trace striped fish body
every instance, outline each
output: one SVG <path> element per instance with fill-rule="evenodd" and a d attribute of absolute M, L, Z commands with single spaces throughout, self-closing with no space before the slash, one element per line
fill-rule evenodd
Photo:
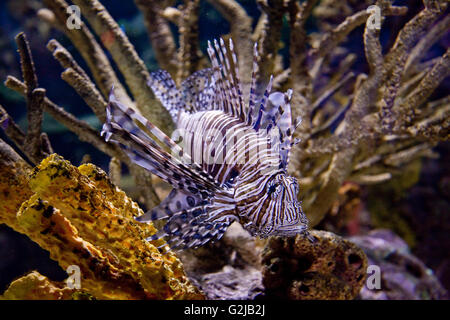
<path fill-rule="evenodd" d="M 171 139 L 138 113 L 123 105 L 111 94 L 107 110 L 107 119 L 102 132 L 106 140 L 118 143 L 134 162 L 150 171 L 172 185 L 173 189 L 166 199 L 137 220 L 144 222 L 161 219 L 167 219 L 166 225 L 148 240 L 166 237 L 172 249 L 197 247 L 220 238 L 233 221 L 239 221 L 251 234 L 263 237 L 271 235 L 292 236 L 298 233 L 308 235 L 307 228 L 308 222 L 297 199 L 299 188 L 296 179 L 286 174 L 293 133 L 299 122 L 291 123 L 290 105 L 291 91 L 285 93 L 271 92 L 271 78 L 263 95 L 256 94 L 257 51 L 255 44 L 252 82 L 248 104 L 243 103 L 237 67 L 236 58 L 231 40 L 229 51 L 222 40 L 214 43 L 215 51 L 210 43 L 208 50 L 212 63 L 212 68 L 197 72 L 187 79 L 177 88 L 167 71 L 158 71 L 152 74 L 149 83 L 155 94 L 170 113 L 177 127 Z"/>
<path fill-rule="evenodd" d="M 221 184 L 226 184 L 230 185 L 244 171 L 250 171 L 261 174 L 261 161 L 272 167 L 278 169 L 280 162 L 279 153 L 274 151 L 270 137 L 262 131 L 258 132 L 237 118 L 229 115 L 221 111 L 204 111 L 192 114 L 184 113 L 182 114 L 178 123 L 178 128 L 174 138 L 176 139 L 178 135 L 182 138 L 181 144 L 184 151 L 188 152 L 194 162 L 201 164 L 202 168 Z"/>
<path fill-rule="evenodd" d="M 258 132 L 239 119 L 221 111 L 204 111 L 192 114 L 184 113 L 179 118 L 176 138 L 181 137 L 183 150 L 188 152 L 194 162 L 201 164 L 203 170 L 208 173 L 223 186 L 233 189 L 233 214 L 240 219 L 240 223 L 256 234 L 255 225 L 267 226 L 268 222 L 263 215 L 252 214 L 258 208 L 252 208 L 252 204 L 261 199 L 261 191 L 259 187 L 264 187 L 269 179 L 279 171 L 280 163 L 279 151 L 274 153 L 273 138 L 262 131 Z"/>

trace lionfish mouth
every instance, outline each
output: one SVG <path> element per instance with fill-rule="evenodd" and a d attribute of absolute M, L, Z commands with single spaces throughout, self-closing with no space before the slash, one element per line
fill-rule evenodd
<path fill-rule="evenodd" d="M 299 234 L 303 234 L 308 233 L 308 229 L 306 226 L 302 225 L 294 225 L 292 226 L 278 226 L 277 229 L 272 232 L 276 235 L 281 235 L 290 237 Z"/>

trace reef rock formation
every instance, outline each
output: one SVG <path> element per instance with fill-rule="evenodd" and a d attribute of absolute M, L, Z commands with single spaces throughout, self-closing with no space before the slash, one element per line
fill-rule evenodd
<path fill-rule="evenodd" d="M 363 251 L 351 242 L 326 231 L 312 231 L 312 236 L 317 240 L 313 242 L 298 236 L 294 238 L 286 238 L 272 237 L 267 243 L 262 254 L 263 273 L 263 283 L 266 289 L 265 293 L 267 298 L 279 298 L 300 300 L 315 299 L 354 299 L 362 287 L 366 278 L 367 258 Z"/>
<path fill-rule="evenodd" d="M 364 250 L 368 258 L 369 265 L 379 266 L 380 276 L 380 288 L 369 288 L 365 285 L 359 294 L 359 298 L 363 299 L 392 300 L 420 300 L 447 299 L 448 295 L 431 270 L 416 257 L 412 255 L 406 242 L 389 230 L 378 229 L 380 230 L 374 230 L 363 236 L 356 236 L 349 238 Z"/>

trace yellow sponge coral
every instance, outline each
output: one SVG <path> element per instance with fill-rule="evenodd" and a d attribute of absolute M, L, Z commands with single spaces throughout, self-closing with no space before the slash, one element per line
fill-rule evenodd
<path fill-rule="evenodd" d="M 56 260 L 64 270 L 75 264 L 80 270 L 81 290 L 98 299 L 204 299 L 204 295 L 188 280 L 180 261 L 172 251 L 163 255 L 157 247 L 166 245 L 162 239 L 147 243 L 145 239 L 157 231 L 152 224 L 142 224 L 135 221 L 134 217 L 144 214 L 139 206 L 110 181 L 106 173 L 92 164 L 81 165 L 79 169 L 58 155 L 54 154 L 43 160 L 31 173 L 29 169 L 17 168 L 13 161 L 0 168 L 5 173 L 0 180 L 0 190 L 7 190 L 6 183 L 13 181 L 12 187 L 17 186 L 14 201 L 8 200 L 8 206 L 2 205 L 3 210 L 0 216 L 0 222 L 5 222 L 16 230 L 27 235 L 50 253 L 51 258 Z M 13 288 L 22 288 L 24 283 L 29 287 L 44 281 L 41 275 L 31 274 L 14 284 Z M 59 296 L 43 294 L 43 298 L 74 298 L 63 294 Z M 13 297 L 13 292 L 22 291 L 14 289 L 1 298 Z"/>
<path fill-rule="evenodd" d="M 67 287 L 60 283 L 52 281 L 35 271 L 34 271 L 14 281 L 0 298 L 6 300 L 63 300 L 72 299 L 76 290 Z"/>
<path fill-rule="evenodd" d="M 135 299 L 146 298 L 147 294 L 137 280 L 132 278 L 108 253 L 79 237 L 77 229 L 61 214 L 60 210 L 49 205 L 47 201 L 40 200 L 37 195 L 33 195 L 28 201 L 24 202 L 17 215 L 17 220 L 26 234 L 43 248 L 50 252 L 50 257 L 58 262 L 61 267 L 66 270 L 70 265 L 77 265 L 81 272 L 81 284 L 83 289 L 99 299 Z"/>
<path fill-rule="evenodd" d="M 92 165 L 81 167 L 81 171 L 58 155 L 54 154 L 43 160 L 33 172 L 30 179 L 30 187 L 41 198 L 46 200 L 52 206 L 59 209 L 62 213 L 78 231 L 81 238 L 90 243 L 94 244 L 106 252 L 121 266 L 122 270 L 140 283 L 150 298 L 161 299 L 199 298 L 203 297 L 196 288 L 191 285 L 185 274 L 180 261 L 171 251 L 163 256 L 157 247 L 164 244 L 163 239 L 150 243 L 144 239 L 156 231 L 151 224 L 146 226 L 134 221 L 133 216 L 143 214 L 142 210 L 121 191 L 112 185 L 104 172 Z"/>

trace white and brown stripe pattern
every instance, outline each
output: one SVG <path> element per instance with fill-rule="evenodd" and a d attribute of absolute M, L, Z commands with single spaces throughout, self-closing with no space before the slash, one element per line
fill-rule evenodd
<path fill-rule="evenodd" d="M 154 72 L 149 84 L 157 96 L 169 111 L 178 128 L 173 135 L 173 140 L 135 111 L 122 105 L 112 94 L 108 105 L 107 120 L 103 127 L 104 138 L 120 144 L 133 161 L 170 183 L 174 189 L 162 203 L 137 219 L 142 222 L 167 218 L 166 226 L 148 240 L 166 237 L 172 248 L 187 248 L 200 246 L 209 241 L 219 239 L 231 223 L 237 219 L 251 234 L 263 237 L 271 235 L 291 236 L 300 233 L 307 234 L 307 220 L 297 199 L 299 188 L 296 179 L 287 175 L 286 169 L 288 164 L 293 132 L 299 121 L 292 125 L 290 109 L 291 89 L 285 93 L 271 92 L 272 77 L 261 97 L 256 96 L 256 75 L 258 71 L 256 43 L 250 92 L 248 105 L 244 105 L 236 57 L 231 39 L 228 48 L 222 39 L 208 44 L 208 51 L 213 67 L 197 72 L 184 81 L 179 90 L 166 71 Z M 141 127 L 153 135 L 159 142 L 152 139 Z M 162 146 L 169 149 L 170 153 L 166 152 Z"/>

